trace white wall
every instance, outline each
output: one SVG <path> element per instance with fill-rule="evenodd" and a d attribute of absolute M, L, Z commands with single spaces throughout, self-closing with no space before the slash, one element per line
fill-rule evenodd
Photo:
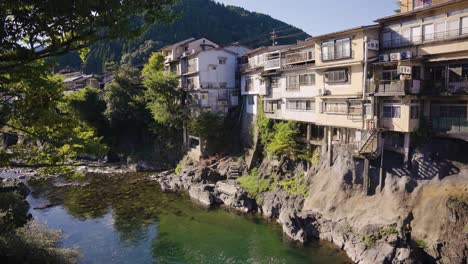
<path fill-rule="evenodd" d="M 227 88 L 236 88 L 235 76 L 237 67 L 237 58 L 234 54 L 221 50 L 208 50 L 198 54 L 198 65 L 200 81 L 200 84 L 207 83 L 213 83 L 215 87 L 219 87 L 219 83 L 227 82 Z M 220 56 L 226 58 L 226 64 L 219 64 L 219 60 Z M 211 66 L 216 66 L 216 70 L 213 70 Z"/>
<path fill-rule="evenodd" d="M 249 95 L 249 96 L 253 96 L 254 102 L 254 104 L 252 105 L 249 104 L 248 96 L 245 96 L 243 98 L 245 106 L 245 111 L 250 114 L 256 115 L 257 113 L 258 96 L 256 95 Z"/>

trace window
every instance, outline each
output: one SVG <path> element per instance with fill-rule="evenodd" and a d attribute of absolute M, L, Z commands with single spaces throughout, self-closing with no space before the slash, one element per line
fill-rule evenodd
<path fill-rule="evenodd" d="M 401 114 L 401 107 L 399 106 L 383 106 L 383 117 L 386 118 L 400 118 Z"/>
<path fill-rule="evenodd" d="M 426 7 L 432 5 L 432 0 L 413 0 L 413 9 L 421 8 Z"/>
<path fill-rule="evenodd" d="M 468 17 L 464 17 L 462 18 L 461 19 L 461 34 L 463 35 L 467 35 L 468 33 Z"/>
<path fill-rule="evenodd" d="M 278 82 L 279 81 L 278 78 L 271 78 L 271 87 L 273 88 L 277 88 L 279 87 Z"/>
<path fill-rule="evenodd" d="M 444 39 L 446 23 L 444 22 L 439 22 L 434 25 L 434 39 L 437 40 L 442 40 Z"/>
<path fill-rule="evenodd" d="M 425 24 L 427 25 L 423 25 L 424 41 L 429 41 L 434 40 L 434 24 Z"/>
<path fill-rule="evenodd" d="M 254 105 L 255 103 L 254 96 L 250 95 L 248 96 L 247 97 L 247 101 L 248 105 Z"/>
<path fill-rule="evenodd" d="M 288 76 L 287 79 L 287 89 L 290 90 L 295 90 L 299 88 L 299 76 L 297 75 L 293 75 L 295 76 Z"/>
<path fill-rule="evenodd" d="M 322 43 L 322 59 L 323 61 L 339 59 L 346 58 L 350 58 L 352 54 L 351 49 L 351 39 L 349 38 L 343 38 L 345 39 L 340 39 L 326 42 Z"/>
<path fill-rule="evenodd" d="M 324 102 L 325 106 L 324 109 L 326 113 L 332 113 L 347 114 L 348 106 L 349 105 L 345 102 Z"/>
<path fill-rule="evenodd" d="M 419 119 L 419 106 L 417 105 L 413 105 L 411 106 L 410 107 L 410 118 L 413 119 Z"/>
<path fill-rule="evenodd" d="M 301 74 L 303 75 L 299 75 L 299 84 L 302 85 L 315 85 L 315 74 Z"/>
<path fill-rule="evenodd" d="M 449 81 L 452 82 L 463 82 L 468 81 L 468 64 L 452 64 L 450 65 L 449 66 Z"/>
<path fill-rule="evenodd" d="M 325 81 L 328 82 L 344 82 L 348 81 L 348 77 L 347 70 L 343 69 L 344 70 L 337 70 L 325 72 Z"/>
<path fill-rule="evenodd" d="M 286 109 L 290 110 L 307 111 L 314 111 L 315 107 L 315 101 L 313 100 L 296 99 L 292 100 L 287 100 L 286 105 Z"/>
<path fill-rule="evenodd" d="M 218 61 L 220 65 L 226 64 L 227 58 L 221 57 L 217 59 L 219 60 Z"/>
<path fill-rule="evenodd" d="M 253 88 L 253 79 L 251 77 L 247 77 L 245 80 L 245 91 L 251 91 Z"/>
<path fill-rule="evenodd" d="M 264 85 L 265 83 L 265 79 L 261 78 L 258 80 L 260 81 L 260 85 Z"/>
<path fill-rule="evenodd" d="M 386 66 L 383 68 L 382 75 L 382 83 L 387 84 L 393 82 L 391 81 L 395 81 L 400 80 L 400 74 L 399 76 L 397 67 L 399 66 Z"/>
<path fill-rule="evenodd" d="M 458 37 L 460 32 L 460 20 L 458 19 L 454 19 L 456 20 L 451 20 L 447 21 L 447 37 Z"/>
<path fill-rule="evenodd" d="M 392 42 L 391 41 L 392 37 L 391 39 L 391 32 L 384 32 L 382 35 L 383 42 L 383 46 L 386 47 L 391 47 Z"/>
<path fill-rule="evenodd" d="M 227 88 L 227 83 L 226 82 L 222 82 L 220 83 L 219 84 L 219 88 L 223 89 Z"/>

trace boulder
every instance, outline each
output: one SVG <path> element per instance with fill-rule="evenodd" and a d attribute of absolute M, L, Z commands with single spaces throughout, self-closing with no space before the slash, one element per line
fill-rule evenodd
<path fill-rule="evenodd" d="M 197 186 L 192 186 L 189 191 L 189 194 L 191 198 L 199 202 L 203 205 L 207 206 L 211 206 L 214 202 L 214 198 L 211 192 L 207 190 L 207 187 L 203 185 L 195 185 Z"/>

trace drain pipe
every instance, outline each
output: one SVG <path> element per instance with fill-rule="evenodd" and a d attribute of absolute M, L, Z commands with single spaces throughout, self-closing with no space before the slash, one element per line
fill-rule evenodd
<path fill-rule="evenodd" d="M 367 79 L 368 59 L 368 38 L 366 35 L 364 38 L 364 59 L 363 76 L 362 95 L 362 99 L 363 103 L 362 108 L 363 106 L 363 119 L 362 128 L 363 130 L 366 128 L 365 121 L 365 116 L 364 109 L 365 111 L 364 105 L 364 101 L 366 97 L 367 85 Z"/>

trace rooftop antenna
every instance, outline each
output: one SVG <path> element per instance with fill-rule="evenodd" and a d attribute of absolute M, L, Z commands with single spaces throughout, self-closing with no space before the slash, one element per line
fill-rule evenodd
<path fill-rule="evenodd" d="M 273 31 L 271 33 L 272 46 L 275 46 L 277 44 L 276 39 L 277 37 L 275 29 L 273 29 Z"/>

